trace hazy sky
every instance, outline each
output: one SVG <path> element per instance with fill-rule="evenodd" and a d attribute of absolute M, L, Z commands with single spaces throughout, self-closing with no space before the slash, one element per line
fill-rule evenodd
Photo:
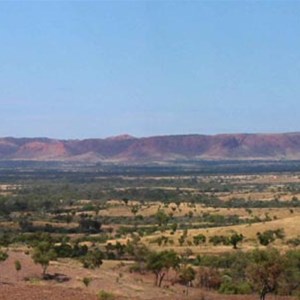
<path fill-rule="evenodd" d="M 0 2 L 0 136 L 45 136 L 57 138 L 73 138 L 104 137 L 126 133 L 138 136 L 196 133 L 207 134 L 238 132 L 277 132 L 300 131 L 300 1 L 243 1 L 233 1 L 81 1 L 40 1 Z"/>

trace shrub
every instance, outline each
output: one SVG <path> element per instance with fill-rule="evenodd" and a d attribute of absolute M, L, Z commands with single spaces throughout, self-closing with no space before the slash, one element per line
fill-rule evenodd
<path fill-rule="evenodd" d="M 213 236 L 212 235 L 209 239 L 209 242 L 213 244 L 215 246 L 221 244 L 225 245 L 229 245 L 230 243 L 229 238 L 222 235 L 219 236 L 217 235 Z"/>
<path fill-rule="evenodd" d="M 90 250 L 85 256 L 81 258 L 81 262 L 83 263 L 84 268 L 92 269 L 100 267 L 102 264 L 103 254 L 100 250 L 96 249 L 94 250 Z"/>
<path fill-rule="evenodd" d="M 98 294 L 98 299 L 101 300 L 114 300 L 115 298 L 115 297 L 112 293 L 104 291 L 105 290 L 101 290 Z"/>
<path fill-rule="evenodd" d="M 0 262 L 3 261 L 4 261 L 8 258 L 8 254 L 7 253 L 0 250 Z"/>
<path fill-rule="evenodd" d="M 300 245 L 300 237 L 296 237 L 298 238 L 293 238 L 288 240 L 287 243 L 288 244 L 294 246 L 295 246 L 295 247 Z"/>
<path fill-rule="evenodd" d="M 87 287 L 88 287 L 92 280 L 92 278 L 88 277 L 84 277 L 82 280 L 83 284 Z"/>
<path fill-rule="evenodd" d="M 145 272 L 146 268 L 145 264 L 143 263 L 136 263 L 138 262 L 134 263 L 135 264 L 131 265 L 129 269 L 130 273 L 134 272 L 138 273 L 142 273 L 141 274 Z"/>
<path fill-rule="evenodd" d="M 19 260 L 17 260 L 13 263 L 15 264 L 15 269 L 17 272 L 21 271 L 22 267 L 22 266 Z"/>
<path fill-rule="evenodd" d="M 199 234 L 193 237 L 193 241 L 196 246 L 200 244 L 202 244 L 206 242 L 206 238 L 203 234 Z"/>
<path fill-rule="evenodd" d="M 277 239 L 284 239 L 285 235 L 284 231 L 281 227 L 281 229 L 271 230 L 264 231 L 263 233 L 258 232 L 257 235 L 258 241 L 259 239 L 260 244 L 266 246 Z"/>
<path fill-rule="evenodd" d="M 252 291 L 251 286 L 246 282 L 241 282 L 237 283 L 229 281 L 226 281 L 222 283 L 219 289 L 219 292 L 223 294 L 250 294 Z"/>

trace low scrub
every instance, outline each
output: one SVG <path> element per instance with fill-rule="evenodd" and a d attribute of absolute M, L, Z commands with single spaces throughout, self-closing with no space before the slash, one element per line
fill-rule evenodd
<path fill-rule="evenodd" d="M 114 294 L 110 293 L 111 292 L 107 292 L 103 290 L 101 290 L 98 294 L 98 299 L 101 300 L 113 300 L 117 299 L 115 298 Z"/>

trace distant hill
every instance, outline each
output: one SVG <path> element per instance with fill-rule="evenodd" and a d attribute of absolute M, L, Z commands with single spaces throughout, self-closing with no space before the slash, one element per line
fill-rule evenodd
<path fill-rule="evenodd" d="M 183 135 L 161 136 L 138 138 L 126 135 L 102 139 L 66 140 L 60 140 L 44 138 L 14 138 L 10 137 L 0 138 L 0 160 L 27 160 L 50 161 L 115 162 L 145 162 L 187 160 L 251 160 L 255 159 L 270 160 L 293 160 L 300 159 L 300 133 L 285 133 L 281 134 L 230 134 L 208 135 Z"/>

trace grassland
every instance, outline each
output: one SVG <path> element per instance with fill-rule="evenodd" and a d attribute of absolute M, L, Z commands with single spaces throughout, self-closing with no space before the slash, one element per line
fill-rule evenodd
<path fill-rule="evenodd" d="M 196 272 L 203 267 L 198 260 L 213 255 L 219 257 L 240 251 L 247 253 L 257 249 L 267 250 L 271 247 L 278 249 L 281 254 L 300 249 L 300 172 L 271 172 L 252 174 L 187 174 L 138 174 L 134 173 L 118 174 L 102 174 L 90 172 L 56 172 L 52 171 L 36 180 L 36 173 L 29 174 L 23 171 L 0 182 L 0 241 L 3 251 L 10 255 L 0 266 L 0 288 L 1 294 L 0 299 L 13 299 L 16 289 L 23 290 L 23 299 L 29 299 L 35 292 L 46 300 L 53 286 L 58 292 L 57 299 L 101 299 L 97 295 L 100 290 L 107 291 L 115 299 L 256 299 L 254 289 L 244 296 L 218 295 L 218 289 L 208 289 L 198 284 L 196 276 L 189 291 L 189 297 L 185 293 L 186 287 L 178 278 L 178 273 L 171 269 L 166 276 L 164 288 L 153 287 L 154 275 L 148 269 L 134 270 L 139 259 L 127 249 L 132 245 L 138 249 L 142 245 L 150 251 L 174 250 L 182 258 L 181 265 L 190 265 Z M 42 279 L 40 266 L 32 261 L 32 256 L 43 233 L 51 237 L 54 247 L 58 247 L 62 244 L 87 246 L 88 251 L 98 249 L 102 254 L 102 261 L 99 268 L 83 268 L 82 257 L 54 257 L 46 273 L 58 275 L 46 280 Z M 235 249 L 230 241 L 230 237 L 235 234 L 243 236 Z M 261 242 L 258 235 L 271 232 L 272 237 L 267 244 Z M 16 260 L 21 261 L 22 269 L 19 273 L 13 268 Z M 294 292 L 276 299 L 291 299 L 296 296 Z M 90 278 L 91 282 L 86 288 L 83 283 L 83 278 Z M 221 242 L 212 242 L 215 236 L 224 238 Z M 205 241 L 195 242 L 196 236 L 203 236 Z M 56 280 L 60 275 L 66 280 Z M 121 249 L 114 248 L 115 245 L 121 245 Z M 222 279 L 222 268 L 219 272 Z"/>

